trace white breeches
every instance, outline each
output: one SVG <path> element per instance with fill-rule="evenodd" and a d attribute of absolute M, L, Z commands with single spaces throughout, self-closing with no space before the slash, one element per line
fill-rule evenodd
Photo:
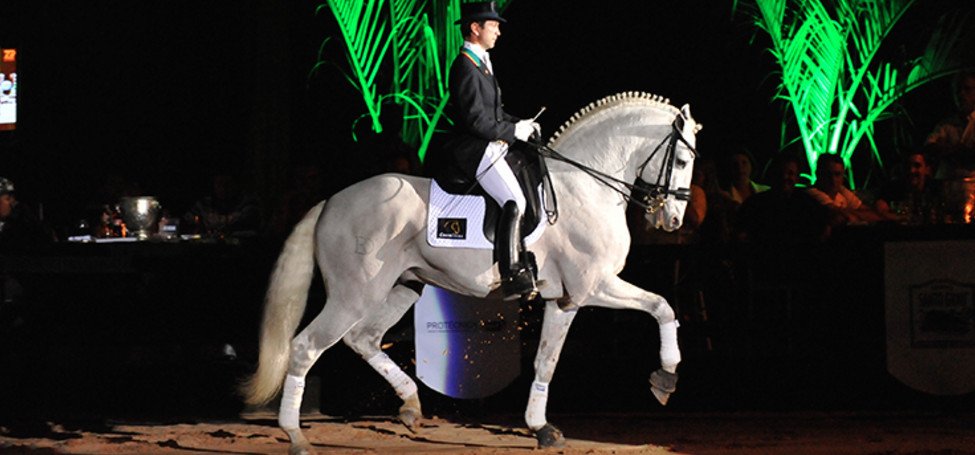
<path fill-rule="evenodd" d="M 476 179 L 485 191 L 503 207 L 507 201 L 514 200 L 519 208 L 520 213 L 524 214 L 526 206 L 526 201 L 515 175 L 504 158 L 508 150 L 508 145 L 500 140 L 488 144 L 477 168 Z"/>

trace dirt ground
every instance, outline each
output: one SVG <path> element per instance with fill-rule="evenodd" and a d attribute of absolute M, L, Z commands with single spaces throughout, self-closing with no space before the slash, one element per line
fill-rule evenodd
<path fill-rule="evenodd" d="M 700 413 L 666 414 L 561 415 L 549 418 L 566 433 L 568 441 L 566 448 L 538 451 L 533 437 L 519 425 L 517 416 L 501 416 L 482 423 L 467 423 L 435 417 L 428 418 L 416 434 L 391 419 L 380 417 L 349 420 L 322 416 L 303 416 L 304 432 L 319 453 L 351 454 L 368 453 L 416 454 L 427 453 L 462 454 L 537 453 L 588 454 L 895 454 L 975 454 L 975 414 L 804 413 Z M 77 420 L 22 422 L 0 426 L 0 453 L 158 454 L 223 453 L 248 454 L 287 453 L 287 441 L 271 415 L 251 415 L 236 421 L 135 422 L 131 421 Z"/>

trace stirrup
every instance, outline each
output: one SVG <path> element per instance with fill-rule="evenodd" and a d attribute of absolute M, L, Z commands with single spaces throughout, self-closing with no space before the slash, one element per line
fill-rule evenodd
<path fill-rule="evenodd" d="M 501 289 L 504 301 L 511 301 L 521 299 L 530 300 L 535 298 L 539 292 L 534 275 L 531 270 L 526 267 L 520 267 L 517 272 L 513 273 L 512 276 L 502 279 L 501 285 Z"/>

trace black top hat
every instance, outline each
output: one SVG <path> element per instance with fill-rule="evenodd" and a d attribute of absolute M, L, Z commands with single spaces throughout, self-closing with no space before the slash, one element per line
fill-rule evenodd
<path fill-rule="evenodd" d="M 489 2 L 461 3 L 461 18 L 454 24 L 460 24 L 466 22 L 478 22 L 486 20 L 495 20 L 504 23 L 508 22 L 497 13 L 494 0 Z"/>

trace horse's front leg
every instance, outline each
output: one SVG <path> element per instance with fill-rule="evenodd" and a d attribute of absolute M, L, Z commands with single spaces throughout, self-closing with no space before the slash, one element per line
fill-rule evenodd
<path fill-rule="evenodd" d="M 674 311 L 664 298 L 656 294 L 644 290 L 617 277 L 613 276 L 602 283 L 591 298 L 584 303 L 590 305 L 618 309 L 633 309 L 647 312 L 657 320 L 659 327 L 661 369 L 651 374 L 650 380 L 652 392 L 661 404 L 665 405 L 669 399 L 670 394 L 674 392 L 677 380 L 676 368 L 681 359 L 677 338 L 677 329 L 679 325 L 675 317 Z"/>
<path fill-rule="evenodd" d="M 553 376 L 565 340 L 573 320 L 577 313 L 576 309 L 564 310 L 553 300 L 548 300 L 546 304 L 540 341 L 534 364 L 535 378 L 532 384 L 525 416 L 526 424 L 535 434 L 540 447 L 561 447 L 565 445 L 565 440 L 560 430 L 546 421 L 546 410 L 549 384 Z"/>

